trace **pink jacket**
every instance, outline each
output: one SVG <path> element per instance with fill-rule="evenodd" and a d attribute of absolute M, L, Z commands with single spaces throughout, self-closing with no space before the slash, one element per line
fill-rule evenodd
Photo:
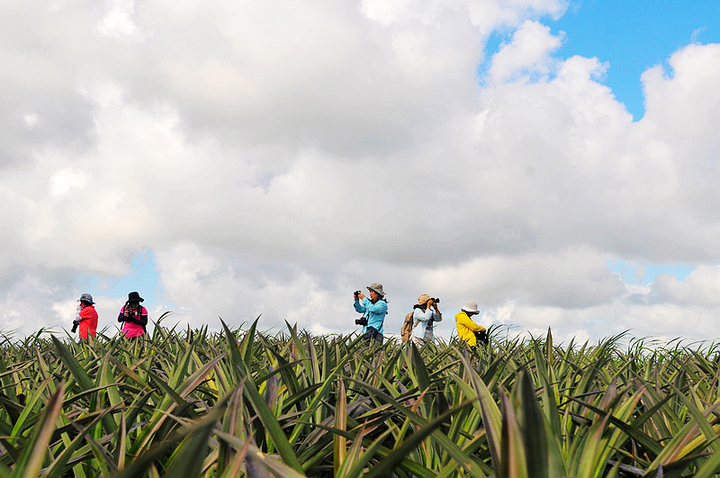
<path fill-rule="evenodd" d="M 148 321 L 148 312 L 144 307 L 140 307 L 140 312 L 138 315 L 138 311 L 129 309 L 130 313 L 128 317 L 125 317 L 125 311 L 127 304 L 122 307 L 117 320 L 124 323 L 123 328 L 121 333 L 128 338 L 135 337 L 145 334 L 145 327 Z"/>

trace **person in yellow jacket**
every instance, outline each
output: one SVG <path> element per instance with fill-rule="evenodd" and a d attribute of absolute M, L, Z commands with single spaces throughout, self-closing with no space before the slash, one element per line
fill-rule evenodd
<path fill-rule="evenodd" d="M 478 306 L 476 302 L 467 302 L 461 309 L 459 313 L 455 315 L 456 325 L 459 338 L 467 343 L 471 346 L 475 346 L 477 343 L 476 332 L 482 334 L 486 330 L 484 327 L 477 324 L 472 320 L 472 316 L 479 314 Z"/>

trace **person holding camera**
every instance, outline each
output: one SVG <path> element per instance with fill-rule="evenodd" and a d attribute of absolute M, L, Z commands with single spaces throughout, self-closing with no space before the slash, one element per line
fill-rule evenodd
<path fill-rule="evenodd" d="M 88 293 L 83 293 L 78 301 L 79 302 L 78 311 L 73 322 L 72 333 L 76 332 L 79 327 L 79 338 L 82 340 L 87 340 L 91 337 L 94 338 L 96 334 L 98 322 L 98 315 L 94 307 L 94 302 L 92 296 Z"/>
<path fill-rule="evenodd" d="M 148 311 L 139 304 L 145 300 L 136 292 L 130 292 L 128 296 L 128 300 L 122 308 L 118 317 L 118 322 L 124 323 L 121 334 L 129 338 L 139 337 L 147 333 L 146 328 L 148 321 Z"/>
<path fill-rule="evenodd" d="M 412 341 L 418 345 L 422 345 L 426 343 L 432 342 L 434 337 L 433 333 L 434 323 L 442 321 L 442 315 L 438 307 L 439 299 L 433 298 L 426 294 L 422 294 L 418 299 L 418 303 L 413 308 L 413 321 L 415 322 Z"/>
<path fill-rule="evenodd" d="M 475 346 L 479 340 L 483 345 L 487 345 L 488 342 L 486 330 L 484 327 L 477 324 L 472 320 L 472 316 L 479 314 L 478 306 L 476 302 L 467 302 L 461 309 L 459 313 L 455 315 L 456 325 L 459 338 L 471 346 Z"/>
<path fill-rule="evenodd" d="M 360 290 L 354 292 L 354 307 L 356 312 L 364 314 L 362 318 L 356 320 L 356 325 L 363 325 L 363 333 L 367 342 L 374 340 L 380 344 L 383 342 L 383 329 L 384 319 L 387 313 L 388 308 L 382 284 L 374 283 L 367 287 L 370 297 L 366 297 Z"/>

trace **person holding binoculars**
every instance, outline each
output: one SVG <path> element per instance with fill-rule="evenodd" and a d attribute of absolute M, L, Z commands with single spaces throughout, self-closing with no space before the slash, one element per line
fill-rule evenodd
<path fill-rule="evenodd" d="M 418 299 L 418 303 L 413 308 L 413 318 L 414 324 L 412 341 L 416 344 L 421 345 L 432 342 L 434 336 L 433 331 L 434 323 L 442 321 L 442 315 L 437 306 L 441 299 L 433 298 L 426 294 L 422 294 Z"/>
<path fill-rule="evenodd" d="M 118 322 L 124 323 L 121 334 L 129 338 L 139 337 L 146 334 L 146 326 L 148 322 L 148 313 L 146 309 L 139 304 L 145 300 L 136 292 L 130 292 L 126 303 L 122 308 L 118 317 Z"/>
<path fill-rule="evenodd" d="M 388 308 L 382 284 L 374 283 L 367 287 L 370 297 L 366 297 L 360 290 L 354 291 L 354 308 L 358 313 L 362 313 L 363 317 L 356 319 L 355 324 L 363 326 L 363 333 L 367 342 L 373 340 L 382 345 L 383 340 L 383 324 Z"/>

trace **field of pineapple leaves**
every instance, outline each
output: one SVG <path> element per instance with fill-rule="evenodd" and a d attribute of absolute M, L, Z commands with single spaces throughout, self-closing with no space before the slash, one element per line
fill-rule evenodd
<path fill-rule="evenodd" d="M 143 342 L 102 336 L 87 346 L 39 332 L 21 341 L 4 340 L 0 357 L 0 476 L 21 477 L 278 477 L 546 477 L 720 477 L 718 352 L 714 345 L 689 347 L 677 343 L 656 348 L 641 340 L 620 341 L 621 335 L 596 344 L 553 344 L 551 333 L 537 339 L 503 338 L 492 331 L 488 348 L 470 349 L 451 340 L 418 348 L 390 340 L 371 348 L 356 336 L 315 336 L 292 329 L 272 335 L 256 331 L 257 322 L 246 329 L 230 330 L 223 322 L 223 332 L 166 329 L 159 321 L 150 337 Z"/>

